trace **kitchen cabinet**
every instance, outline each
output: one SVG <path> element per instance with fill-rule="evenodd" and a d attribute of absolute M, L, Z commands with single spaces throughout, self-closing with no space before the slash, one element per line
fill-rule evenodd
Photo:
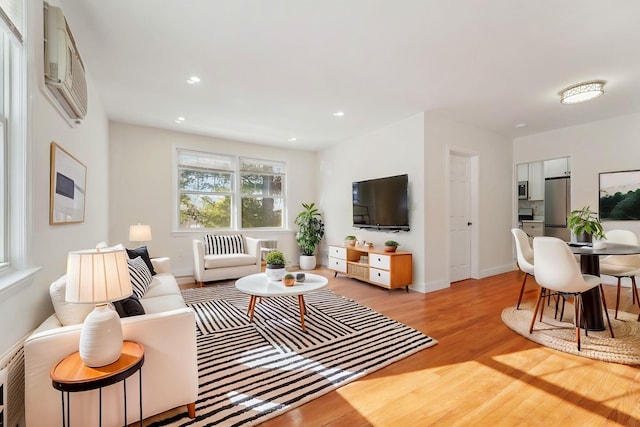
<path fill-rule="evenodd" d="M 544 177 L 547 178 L 561 177 L 570 176 L 571 172 L 570 167 L 570 158 L 566 157 L 562 158 L 548 160 L 544 161 Z"/>
<path fill-rule="evenodd" d="M 518 165 L 517 166 L 517 181 L 528 181 L 529 177 L 529 165 L 527 164 L 520 164 Z"/>
<path fill-rule="evenodd" d="M 544 226 L 542 221 L 530 221 L 524 220 L 526 221 L 522 221 L 522 228 L 528 236 L 533 237 L 539 237 L 544 235 Z"/>
<path fill-rule="evenodd" d="M 539 162 L 534 162 L 529 164 L 529 182 L 528 186 L 529 196 L 529 200 L 544 200 L 544 177 L 543 162 Z"/>

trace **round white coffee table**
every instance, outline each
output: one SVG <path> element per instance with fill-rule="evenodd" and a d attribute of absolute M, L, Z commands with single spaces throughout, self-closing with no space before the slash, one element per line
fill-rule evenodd
<path fill-rule="evenodd" d="M 305 280 L 302 282 L 297 282 L 292 286 L 286 286 L 280 281 L 273 281 L 267 278 L 266 273 L 259 273 L 239 278 L 235 284 L 236 288 L 241 292 L 250 296 L 247 312 L 250 317 L 250 322 L 252 322 L 255 305 L 258 297 L 297 296 L 298 300 L 302 330 L 306 332 L 304 321 L 304 317 L 306 310 L 304 299 L 304 294 L 320 290 L 328 285 L 328 279 L 317 274 L 305 273 Z M 294 276 L 297 273 L 293 272 Z"/>

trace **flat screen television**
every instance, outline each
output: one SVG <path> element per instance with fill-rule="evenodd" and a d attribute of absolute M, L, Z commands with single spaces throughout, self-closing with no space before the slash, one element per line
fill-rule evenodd
<path fill-rule="evenodd" d="M 408 174 L 400 175 L 354 182 L 352 186 L 352 200 L 353 228 L 387 231 L 409 231 L 408 184 Z"/>

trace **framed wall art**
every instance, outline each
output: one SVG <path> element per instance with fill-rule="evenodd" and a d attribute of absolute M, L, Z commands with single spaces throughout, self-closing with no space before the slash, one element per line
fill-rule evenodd
<path fill-rule="evenodd" d="M 599 210 L 600 220 L 640 220 L 640 170 L 631 170 L 627 171 L 605 172 L 599 174 Z"/>
<path fill-rule="evenodd" d="M 85 212 L 86 184 L 86 176 L 87 170 L 85 166 L 69 153 L 53 141 L 51 147 L 50 180 L 50 225 L 58 225 L 84 222 Z"/>

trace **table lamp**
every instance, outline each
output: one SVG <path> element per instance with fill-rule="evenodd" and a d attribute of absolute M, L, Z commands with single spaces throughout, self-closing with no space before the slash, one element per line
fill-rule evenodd
<path fill-rule="evenodd" d="M 133 242 L 138 242 L 140 243 L 152 240 L 152 237 L 150 225 L 144 225 L 139 223 L 136 225 L 131 225 L 129 231 L 129 240 Z"/>
<path fill-rule="evenodd" d="M 96 304 L 95 309 L 86 317 L 81 330 L 79 348 L 80 357 L 85 365 L 91 367 L 98 367 L 110 364 L 118 360 L 121 354 L 123 339 L 122 327 L 118 313 L 106 303 L 126 298 L 132 294 L 132 289 L 127 261 L 128 257 L 124 250 L 104 251 L 94 249 L 90 250 L 69 252 L 67 262 L 67 281 L 65 297 L 66 301 L 74 303 L 91 303 Z"/>

